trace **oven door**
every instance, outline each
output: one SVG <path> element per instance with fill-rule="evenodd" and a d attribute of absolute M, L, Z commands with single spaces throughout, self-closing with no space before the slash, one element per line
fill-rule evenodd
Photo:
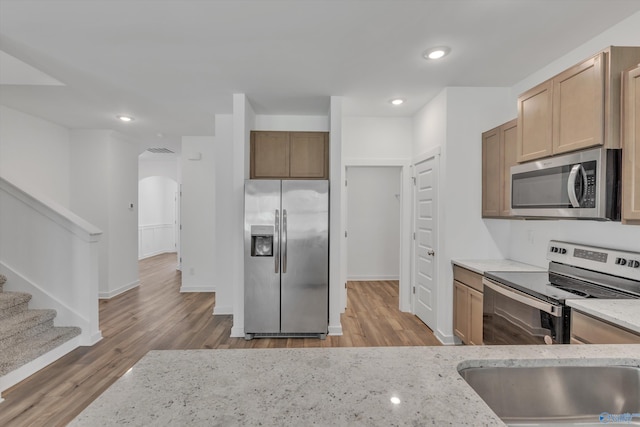
<path fill-rule="evenodd" d="M 546 302 L 509 287 L 497 283 L 483 278 L 484 291 L 483 300 L 483 344 L 488 345 L 565 344 L 569 338 L 568 325 L 568 308 Z"/>

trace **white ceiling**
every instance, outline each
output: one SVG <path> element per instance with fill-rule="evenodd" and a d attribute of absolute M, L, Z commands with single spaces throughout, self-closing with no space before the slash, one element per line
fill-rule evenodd
<path fill-rule="evenodd" d="M 212 135 L 215 114 L 232 112 L 232 94 L 246 93 L 257 114 L 327 115 L 330 95 L 345 96 L 343 111 L 346 115 L 410 116 L 446 86 L 510 86 L 615 24 L 640 10 L 640 0 L 235 0 L 76 0 L 0 0 L 0 50 L 64 84 L 1 84 L 0 103 L 70 128 L 115 129 L 139 140 L 142 147 L 168 147 L 178 151 L 181 135 Z M 453 52 L 439 63 L 420 58 L 423 50 L 436 45 L 449 45 Z M 129 114 L 137 118 L 132 124 L 115 123 L 115 114 Z M 394 97 L 406 98 L 406 104 L 394 108 L 387 102 Z M 0 75 L 9 73 L 4 58 Z"/>

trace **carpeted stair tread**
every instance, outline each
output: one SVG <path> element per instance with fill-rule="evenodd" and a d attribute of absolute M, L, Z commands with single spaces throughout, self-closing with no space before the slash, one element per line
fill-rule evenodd
<path fill-rule="evenodd" d="M 53 327 L 53 320 L 56 315 L 56 311 L 49 309 L 31 309 L 23 311 L 12 316 L 0 319 L 0 350 L 12 346 L 25 339 L 43 332 L 47 329 Z"/>
<path fill-rule="evenodd" d="M 47 331 L 32 337 L 28 340 L 21 342 L 16 345 L 6 349 L 0 350 L 0 377 L 33 360 L 73 338 L 81 333 L 81 329 L 77 327 L 55 327 L 47 330 Z"/>
<path fill-rule="evenodd" d="M 31 294 L 22 292 L 0 292 L 0 319 L 10 316 L 14 315 L 26 309 L 28 303 L 32 298 Z"/>

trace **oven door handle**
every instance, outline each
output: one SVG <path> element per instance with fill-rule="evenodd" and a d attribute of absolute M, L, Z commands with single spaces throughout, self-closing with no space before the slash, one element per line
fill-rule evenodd
<path fill-rule="evenodd" d="M 562 317 L 562 307 L 547 303 L 516 290 L 496 283 L 485 278 L 483 278 L 483 285 L 488 288 L 504 296 L 526 305 L 543 311 L 555 317 Z"/>

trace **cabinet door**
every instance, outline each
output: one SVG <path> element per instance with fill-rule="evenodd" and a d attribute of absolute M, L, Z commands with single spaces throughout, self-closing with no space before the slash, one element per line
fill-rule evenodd
<path fill-rule="evenodd" d="M 454 281 L 454 309 L 453 318 L 454 322 L 453 326 L 455 335 L 461 339 L 463 343 L 468 344 L 469 322 L 469 316 L 468 287 L 461 283 Z"/>
<path fill-rule="evenodd" d="M 469 312 L 469 321 L 468 340 L 470 345 L 483 345 L 483 340 L 482 336 L 483 328 L 483 294 L 473 289 L 469 288 L 468 290 Z"/>
<path fill-rule="evenodd" d="M 501 209 L 500 216 L 508 217 L 511 216 L 511 185 L 510 168 L 517 164 L 517 120 L 513 120 L 500 127 L 500 138 L 502 158 L 501 162 L 502 166 L 501 187 Z"/>
<path fill-rule="evenodd" d="M 638 67 L 625 73 L 623 79 L 623 135 L 623 207 L 622 220 L 626 222 L 629 221 L 640 221 L 640 64 Z"/>
<path fill-rule="evenodd" d="M 251 154 L 250 177 L 253 179 L 289 178 L 289 132 L 283 132 L 255 131 L 251 133 Z"/>
<path fill-rule="evenodd" d="M 640 335 L 609 323 L 582 313 L 576 310 L 572 310 L 571 315 L 571 339 L 586 344 L 640 344 Z"/>
<path fill-rule="evenodd" d="M 496 217 L 500 215 L 501 210 L 500 206 L 501 196 L 501 178 L 502 174 L 501 157 L 499 127 L 486 132 L 482 136 L 482 217 Z"/>
<path fill-rule="evenodd" d="M 518 98 L 517 145 L 517 158 L 518 162 L 524 162 L 552 155 L 552 83 L 550 79 L 524 93 Z"/>
<path fill-rule="evenodd" d="M 326 179 L 328 176 L 328 138 L 326 133 L 318 132 L 290 132 L 290 153 L 291 157 L 290 162 L 290 178 L 311 178 Z"/>
<path fill-rule="evenodd" d="M 600 54 L 584 62 L 566 70 L 553 79 L 553 153 L 556 154 L 604 144 L 604 112 L 605 74 L 603 69 L 604 53 Z"/>

